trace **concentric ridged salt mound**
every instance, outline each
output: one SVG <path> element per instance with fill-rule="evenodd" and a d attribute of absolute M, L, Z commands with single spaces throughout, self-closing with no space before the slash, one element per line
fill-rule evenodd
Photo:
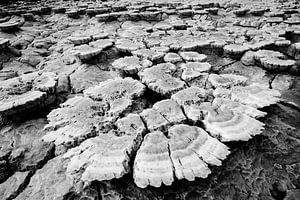
<path fill-rule="evenodd" d="M 197 121 L 201 120 L 202 115 L 201 114 L 201 105 L 207 98 L 207 94 L 205 90 L 201 88 L 193 86 L 188 88 L 187 88 L 178 92 L 171 96 L 171 99 L 175 101 L 181 106 L 182 106 L 187 117 L 191 120 L 196 122 Z"/>
<path fill-rule="evenodd" d="M 202 105 L 202 110 L 204 114 L 204 120 L 202 120 L 206 130 L 214 137 L 219 138 L 222 142 L 237 141 L 247 141 L 254 136 L 262 133 L 264 124 L 261 122 L 245 114 L 241 113 L 237 111 L 233 111 L 226 107 L 221 107 L 209 105 Z"/>
<path fill-rule="evenodd" d="M 192 126 L 181 124 L 178 125 L 175 125 L 168 130 L 170 154 L 174 168 L 176 177 L 179 179 L 183 179 L 184 178 L 190 181 L 195 180 L 195 177 L 207 178 L 207 177 L 211 172 L 207 165 L 207 164 L 221 166 L 221 161 L 225 159 L 230 152 L 228 147 L 216 139 L 212 137 L 202 129 L 195 126 Z"/>
<path fill-rule="evenodd" d="M 168 144 L 168 140 L 163 133 L 159 131 L 148 133 L 145 137 L 143 142 L 140 148 L 137 153 L 134 163 L 133 175 L 134 181 L 138 187 L 144 188 L 150 185 L 156 187 L 160 187 L 163 182 L 166 185 L 171 185 L 174 180 L 173 173 L 173 167 L 172 162 L 169 155 Z"/>
<path fill-rule="evenodd" d="M 42 139 L 46 142 L 54 142 L 55 145 L 58 146 L 62 145 L 66 147 L 71 147 L 84 140 L 89 137 L 97 135 L 98 133 L 109 120 L 105 118 L 106 105 L 102 103 L 91 99 L 87 97 L 75 96 L 65 102 L 58 108 L 50 112 L 47 117 L 49 122 L 49 124 L 45 126 L 45 130 L 50 131 Z"/>
<path fill-rule="evenodd" d="M 162 95 L 167 96 L 168 96 L 186 87 L 186 84 L 178 78 L 173 77 L 172 75 L 176 70 L 176 66 L 170 63 L 162 63 L 146 69 L 138 73 L 143 83 L 147 85 L 150 89 Z"/>
<path fill-rule="evenodd" d="M 231 99 L 223 98 L 215 98 L 213 101 L 213 105 L 215 105 L 219 107 L 226 107 L 231 110 L 234 111 L 240 112 L 245 114 L 249 116 L 254 118 L 258 118 L 263 117 L 267 115 L 267 113 L 259 110 L 251 106 L 243 104 L 239 102 L 230 100 Z"/>
<path fill-rule="evenodd" d="M 262 85 L 257 84 L 253 84 L 248 86 L 242 87 L 236 87 L 232 88 L 231 94 L 231 98 L 233 101 L 237 101 L 243 104 L 245 104 L 251 106 L 255 108 L 261 108 L 266 107 L 270 105 L 275 104 L 280 101 L 281 101 L 280 96 L 281 96 L 280 92 L 274 89 L 270 89 Z"/>
<path fill-rule="evenodd" d="M 276 71 L 284 71 L 289 69 L 294 65 L 297 63 L 294 60 L 286 59 L 286 56 L 283 54 L 279 52 L 270 50 L 260 50 L 256 52 L 254 56 L 255 60 L 263 67 L 269 70 Z"/>
<path fill-rule="evenodd" d="M 129 157 L 135 148 L 135 137 L 131 135 L 125 135 L 118 137 L 112 133 L 108 133 L 86 140 L 79 146 L 69 150 L 63 156 L 63 158 L 68 160 L 67 169 L 67 173 L 75 179 L 79 179 L 85 182 L 91 183 L 89 182 L 96 180 L 101 181 L 106 180 L 110 180 L 114 178 L 120 178 L 126 173 L 130 172 L 129 161 Z"/>
<path fill-rule="evenodd" d="M 246 77 L 238 75 L 230 74 L 223 74 L 219 75 L 215 74 L 210 74 L 208 78 L 208 80 L 212 85 L 215 88 L 221 87 L 224 88 L 229 88 L 235 86 L 241 85 L 245 85 L 248 79 Z"/>
<path fill-rule="evenodd" d="M 118 71 L 123 75 L 131 75 L 136 74 L 142 69 L 152 66 L 152 62 L 148 60 L 144 59 L 142 59 L 142 60 L 135 56 L 126 56 L 126 57 L 115 60 L 112 64 L 112 68 L 117 71 Z"/>
<path fill-rule="evenodd" d="M 25 111 L 34 111 L 45 107 L 53 103 L 56 97 L 54 93 L 56 89 L 57 81 L 57 77 L 54 73 L 48 72 L 41 73 L 35 72 L 22 75 L 22 76 L 9 79 L 0 82 L 0 115 L 9 116 L 16 114 L 24 114 Z"/>
<path fill-rule="evenodd" d="M 114 79 L 110 79 L 101 83 L 98 85 L 84 90 L 84 95 L 98 101 L 102 101 L 108 105 L 109 105 L 109 109 L 107 112 L 109 116 L 117 116 L 127 110 L 132 106 L 134 99 L 138 98 L 142 96 L 145 90 L 145 85 L 144 85 L 138 81 L 131 78 L 118 78 Z"/>

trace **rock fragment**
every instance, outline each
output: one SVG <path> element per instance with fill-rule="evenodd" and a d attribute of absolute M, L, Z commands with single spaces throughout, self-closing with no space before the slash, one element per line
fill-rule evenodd
<path fill-rule="evenodd" d="M 5 200 L 14 199 L 23 188 L 24 190 L 24 188 L 29 180 L 29 178 L 30 172 L 26 171 L 27 172 L 17 172 L 14 174 L 7 180 L 4 183 L 0 184 L 0 198 L 3 200 Z"/>
<path fill-rule="evenodd" d="M 66 175 L 66 172 L 64 166 L 63 160 L 60 156 L 51 160 L 42 168 L 36 171 L 36 173 L 32 176 L 28 185 L 23 192 L 18 195 L 15 199 L 20 200 L 29 199 L 33 200 L 48 199 L 62 199 L 66 197 L 68 193 L 74 191 L 74 184 L 72 179 Z"/>

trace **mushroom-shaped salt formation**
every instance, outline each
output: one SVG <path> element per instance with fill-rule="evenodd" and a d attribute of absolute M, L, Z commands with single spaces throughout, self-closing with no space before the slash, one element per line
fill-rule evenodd
<path fill-rule="evenodd" d="M 134 168 L 133 174 L 134 180 L 137 186 L 143 188 L 147 187 L 149 185 L 156 187 L 160 187 L 163 182 L 166 185 L 171 185 L 174 180 L 173 173 L 173 166 L 169 154 L 168 144 L 168 140 L 163 133 L 159 131 L 155 131 L 150 133 L 146 135 L 142 144 L 140 148 L 137 153 L 134 163 Z"/>
<path fill-rule="evenodd" d="M 180 56 L 178 54 L 170 52 L 171 53 L 167 53 L 164 57 L 164 60 L 165 62 L 176 63 L 181 61 L 182 60 Z"/>
<path fill-rule="evenodd" d="M 211 65 L 209 63 L 205 62 L 188 62 L 181 65 L 181 68 L 183 68 L 183 72 L 182 73 L 181 78 L 186 81 L 189 81 L 198 77 L 202 75 L 204 75 L 202 74 L 211 70 Z"/>
<path fill-rule="evenodd" d="M 172 75 L 176 70 L 176 66 L 170 63 L 162 63 L 146 69 L 138 73 L 141 78 L 142 82 L 146 84 L 150 89 L 162 95 L 167 96 L 168 96 L 184 88 L 185 87 L 185 83 L 178 78 L 173 77 Z"/>
<path fill-rule="evenodd" d="M 131 155 L 134 148 L 134 136 L 124 135 L 119 137 L 111 133 L 100 135 L 94 138 L 88 139 L 79 146 L 69 150 L 62 157 L 69 160 L 66 173 L 75 178 L 83 181 L 89 183 L 95 180 L 101 181 L 106 180 L 110 180 L 114 178 L 119 178 L 130 171 L 129 162 L 130 158 L 128 157 Z"/>
<path fill-rule="evenodd" d="M 221 87 L 225 88 L 229 88 L 235 86 L 241 85 L 245 85 L 247 81 L 247 78 L 243 76 L 239 75 L 229 74 L 223 74 L 219 75 L 215 74 L 210 74 L 208 78 L 208 80 L 212 85 L 215 88 Z"/>
<path fill-rule="evenodd" d="M 50 105 L 55 101 L 55 95 L 54 93 L 57 82 L 57 78 L 55 74 L 50 72 L 46 72 L 42 73 L 35 72 L 33 73 L 25 74 L 21 76 L 5 80 L 0 82 L 0 115 L 9 116 L 16 114 L 25 114 L 24 111 L 35 111 Z"/>
<path fill-rule="evenodd" d="M 130 53 L 139 49 L 144 48 L 144 44 L 141 42 L 139 42 L 133 41 L 129 39 L 119 39 L 117 40 L 116 41 L 116 47 L 119 51 L 127 53 Z"/>
<path fill-rule="evenodd" d="M 252 84 L 252 85 L 244 87 L 236 87 L 232 88 L 231 99 L 256 108 L 262 108 L 270 105 L 275 104 L 280 101 L 280 97 L 281 95 L 279 91 L 272 89 L 270 89 L 262 85 L 256 84 Z"/>
<path fill-rule="evenodd" d="M 213 101 L 213 105 L 215 105 L 219 107 L 223 106 L 226 107 L 231 110 L 234 111 L 240 112 L 245 114 L 249 116 L 254 118 L 258 118 L 266 116 L 267 113 L 265 112 L 263 112 L 251 106 L 243 104 L 239 102 L 230 100 L 231 99 L 225 98 L 215 98 Z"/>
<path fill-rule="evenodd" d="M 152 49 L 141 49 L 137 50 L 131 53 L 134 55 L 142 59 L 147 59 L 153 62 L 159 61 L 160 59 L 161 61 L 165 54 L 164 52 L 156 51 Z"/>
<path fill-rule="evenodd" d="M 264 124 L 259 121 L 245 114 L 235 111 L 233 111 L 226 107 L 222 106 L 221 107 L 209 105 L 202 105 L 202 110 L 204 114 L 204 120 L 202 120 L 206 130 L 213 136 L 219 139 L 224 142 L 235 141 L 247 141 L 256 135 L 262 133 L 263 128 Z"/>
<path fill-rule="evenodd" d="M 112 68 L 117 71 L 124 75 L 131 75 L 136 74 L 142 69 L 150 67 L 152 64 L 152 62 L 148 60 L 144 59 L 140 60 L 138 57 L 134 56 L 126 56 L 126 57 L 115 60 L 112 64 Z"/>
<path fill-rule="evenodd" d="M 95 100 L 102 101 L 109 105 L 109 109 L 107 113 L 111 116 L 117 116 L 127 110 L 132 106 L 134 99 L 138 98 L 138 97 L 142 96 L 145 90 L 145 86 L 138 81 L 131 78 L 117 78 L 115 79 L 110 79 L 101 83 L 97 86 L 89 88 L 84 91 L 84 95 L 89 97 Z"/>
<path fill-rule="evenodd" d="M 95 48 L 104 50 L 108 48 L 113 46 L 113 40 L 111 39 L 100 39 L 93 42 L 90 42 L 89 44 L 90 46 Z"/>
<path fill-rule="evenodd" d="M 190 181 L 195 180 L 195 177 L 206 178 L 211 172 L 207 165 L 207 164 L 221 166 L 221 161 L 225 159 L 230 152 L 228 147 L 216 139 L 212 137 L 206 132 L 202 129 L 195 126 L 191 126 L 183 124 L 178 124 L 180 125 L 175 125 L 168 130 L 169 141 L 170 155 L 174 166 L 175 174 L 178 179 L 182 179 L 184 178 Z"/>
<path fill-rule="evenodd" d="M 105 113 L 106 107 L 103 103 L 95 101 L 89 98 L 80 96 L 76 96 L 68 100 L 59 106 L 61 107 L 51 111 L 48 115 L 49 124 L 45 126 L 45 130 L 50 131 L 42 138 L 46 142 L 53 142 L 57 146 L 71 147 L 89 137 L 96 135 L 97 133 L 109 120 L 105 118 Z"/>
<path fill-rule="evenodd" d="M 224 53 L 230 57 L 234 59 L 240 59 L 245 52 L 249 50 L 249 48 L 243 45 L 235 44 L 228 44 L 230 45 L 225 45 L 223 49 L 224 49 Z"/>
<path fill-rule="evenodd" d="M 199 54 L 198 52 L 187 51 L 189 52 L 180 52 L 180 56 L 186 61 L 202 62 L 206 60 L 207 58 L 207 56 L 203 54 Z"/>
<path fill-rule="evenodd" d="M 265 68 L 269 70 L 276 71 L 283 71 L 287 70 L 297 63 L 293 60 L 286 59 L 286 56 L 283 54 L 279 52 L 270 50 L 260 50 L 256 52 L 254 56 L 256 61 Z"/>
<path fill-rule="evenodd" d="M 196 122 L 200 120 L 202 116 L 201 113 L 200 105 L 207 99 L 207 95 L 205 90 L 201 88 L 193 86 L 188 88 L 187 88 L 178 92 L 173 95 L 172 95 L 171 99 L 175 101 L 181 106 L 182 106 L 187 117 L 191 120 Z"/>
<path fill-rule="evenodd" d="M 72 49 L 71 52 L 74 56 L 76 56 L 80 59 L 84 61 L 86 61 L 93 57 L 98 55 L 102 52 L 102 48 L 97 48 L 87 45 L 79 45 L 81 46 L 77 46 Z"/>
<path fill-rule="evenodd" d="M 89 43 L 92 39 L 90 35 L 86 35 L 86 33 L 78 32 L 80 33 L 76 33 L 69 37 L 67 39 L 71 41 L 73 44 L 78 45 L 85 44 Z"/>

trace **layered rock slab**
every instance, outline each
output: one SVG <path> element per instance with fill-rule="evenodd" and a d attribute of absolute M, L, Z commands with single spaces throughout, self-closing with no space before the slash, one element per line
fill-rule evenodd
<path fill-rule="evenodd" d="M 7 180 L 4 183 L 0 184 L 0 198 L 3 200 L 7 200 L 15 198 L 18 194 L 25 186 L 29 180 L 29 175 L 31 174 L 27 171 L 28 172 L 17 172 L 13 175 Z"/>
<path fill-rule="evenodd" d="M 56 75 L 54 73 L 48 72 L 41 73 L 37 72 L 25 74 L 21 76 L 1 81 L 0 92 L 1 90 L 0 99 L 0 115 L 9 116 L 16 114 L 21 114 L 26 111 L 30 111 L 45 107 L 46 106 L 52 104 L 55 100 L 55 96 L 54 94 L 56 89 L 57 79 Z"/>
<path fill-rule="evenodd" d="M 100 102 L 94 101 L 87 97 L 77 96 L 72 98 L 61 104 L 60 108 L 51 111 L 47 117 L 48 117 L 49 124 L 44 127 L 48 132 L 43 138 L 44 141 L 49 142 L 53 142 L 57 146 L 62 145 L 67 146 L 73 146 L 87 138 L 96 135 L 97 131 L 101 129 L 103 124 L 108 123 L 104 117 L 105 113 L 105 105 Z"/>
<path fill-rule="evenodd" d="M 129 109 L 132 105 L 134 100 L 142 96 L 146 88 L 143 84 L 138 81 L 131 78 L 117 78 L 115 79 L 111 79 L 101 83 L 97 86 L 89 88 L 84 91 L 84 95 L 93 99 L 97 101 L 101 101 L 105 103 L 109 106 L 108 115 L 115 116 L 120 114 Z"/>
<path fill-rule="evenodd" d="M 130 171 L 129 162 L 131 153 L 135 148 L 135 136 L 131 135 L 116 136 L 112 133 L 108 133 L 89 139 L 85 141 L 79 146 L 69 150 L 66 154 L 63 155 L 64 159 L 69 159 L 67 169 L 67 173 L 75 179 L 79 179 L 85 182 L 90 182 L 94 180 L 102 181 L 105 180 L 110 180 L 114 178 L 119 178 Z"/>

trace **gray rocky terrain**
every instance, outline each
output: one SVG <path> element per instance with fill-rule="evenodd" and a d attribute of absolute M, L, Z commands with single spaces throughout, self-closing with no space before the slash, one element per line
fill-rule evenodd
<path fill-rule="evenodd" d="M 37 200 L 155 200 L 296 200 L 300 199 L 300 2 L 296 0 L 159 0 L 146 1 L 54 0 L 28 1 L 5 0 L 0 2 L 0 200 Z"/>

